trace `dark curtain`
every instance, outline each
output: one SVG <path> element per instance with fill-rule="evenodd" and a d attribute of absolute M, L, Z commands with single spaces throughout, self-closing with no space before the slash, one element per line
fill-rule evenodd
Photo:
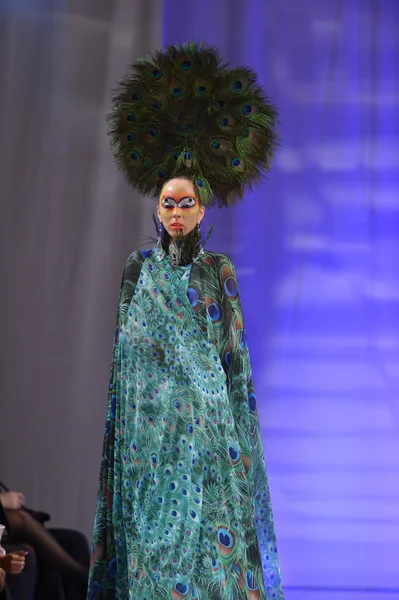
<path fill-rule="evenodd" d="M 115 312 L 124 262 L 131 251 L 143 242 L 142 235 L 150 232 L 151 200 L 139 200 L 115 168 L 107 140 L 104 117 L 110 106 L 111 91 L 130 63 L 160 43 L 160 1 L 128 2 L 120 0 L 30 1 L 0 1 L 0 170 L 1 350 L 0 475 L 9 487 L 25 492 L 28 505 L 51 512 L 54 525 L 76 527 L 91 535 L 104 425 Z"/>

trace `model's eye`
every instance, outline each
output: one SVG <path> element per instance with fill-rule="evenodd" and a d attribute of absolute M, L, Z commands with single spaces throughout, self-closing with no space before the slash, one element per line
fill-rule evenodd
<path fill-rule="evenodd" d="M 178 206 L 182 208 L 189 208 L 193 207 L 196 203 L 196 202 L 195 198 L 190 197 L 186 197 L 184 198 L 183 198 L 179 201 Z"/>
<path fill-rule="evenodd" d="M 162 206 L 167 209 L 171 209 L 175 207 L 176 206 L 176 202 L 174 199 L 167 197 L 166 197 L 162 199 Z"/>

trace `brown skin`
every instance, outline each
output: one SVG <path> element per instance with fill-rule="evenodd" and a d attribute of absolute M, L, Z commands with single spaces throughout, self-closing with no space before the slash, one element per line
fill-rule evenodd
<path fill-rule="evenodd" d="M 24 569 L 25 565 L 25 556 L 29 553 L 21 550 L 0 557 L 0 568 L 4 570 L 7 574 L 19 574 Z"/>
<path fill-rule="evenodd" d="M 24 495 L 20 492 L 9 491 L 0 493 L 0 501 L 4 509 L 17 510 L 23 507 L 24 501 Z"/>
<path fill-rule="evenodd" d="M 165 229 L 172 238 L 176 238 L 180 236 L 184 236 L 191 232 L 202 220 L 205 212 L 205 208 L 199 201 L 193 184 L 190 180 L 183 178 L 175 178 L 168 181 L 162 188 L 158 203 L 158 217 Z"/>
<path fill-rule="evenodd" d="M 21 550 L 6 555 L 0 556 L 0 570 L 4 572 L 12 575 L 21 573 L 25 566 L 25 556 L 29 553 L 25 551 Z M 23 493 L 10 491 L 0 493 L 0 500 L 4 509 L 14 511 L 22 508 L 24 501 L 24 497 Z"/>
<path fill-rule="evenodd" d="M 4 570 L 0 568 L 0 592 L 2 592 L 4 590 L 6 582 L 6 574 Z"/>

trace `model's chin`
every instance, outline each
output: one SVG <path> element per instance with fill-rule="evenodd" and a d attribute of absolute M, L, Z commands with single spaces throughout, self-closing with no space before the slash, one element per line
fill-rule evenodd
<path fill-rule="evenodd" d="M 171 237 L 175 239 L 176 238 L 181 237 L 185 235 L 184 230 L 183 228 L 169 228 L 168 232 Z"/>

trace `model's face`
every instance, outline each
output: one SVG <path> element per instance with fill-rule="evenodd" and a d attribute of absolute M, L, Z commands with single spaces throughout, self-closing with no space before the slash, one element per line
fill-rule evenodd
<path fill-rule="evenodd" d="M 166 230 L 172 238 L 186 235 L 192 231 L 196 225 L 200 223 L 204 215 L 205 209 L 198 201 L 193 183 L 187 179 L 179 178 L 175 178 L 167 182 L 164 186 L 161 192 L 158 204 L 158 217 Z"/>

